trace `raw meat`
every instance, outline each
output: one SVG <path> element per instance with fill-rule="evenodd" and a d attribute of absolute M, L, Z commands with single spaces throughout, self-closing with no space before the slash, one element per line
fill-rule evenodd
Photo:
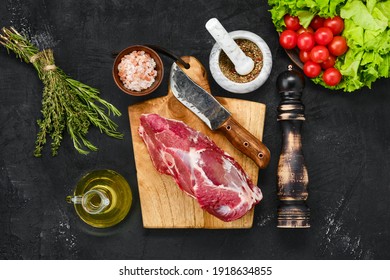
<path fill-rule="evenodd" d="M 140 118 L 139 134 L 146 145 L 155 168 L 161 173 L 172 176 L 180 188 L 189 195 L 197 200 L 204 210 L 224 221 L 230 221 L 238 219 L 245 215 L 250 209 L 262 199 L 261 189 L 255 186 L 239 164 L 230 156 L 218 147 L 210 138 L 198 131 L 194 130 L 182 122 L 164 118 L 156 114 L 143 114 Z"/>

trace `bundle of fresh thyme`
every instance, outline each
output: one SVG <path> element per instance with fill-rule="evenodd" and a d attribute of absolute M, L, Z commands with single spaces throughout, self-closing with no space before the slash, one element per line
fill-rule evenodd
<path fill-rule="evenodd" d="M 120 116 L 121 114 L 118 109 L 106 101 L 100 98 L 98 90 L 73 79 L 68 76 L 59 68 L 55 65 L 53 53 L 52 49 L 46 49 L 41 51 L 30 42 L 27 37 L 21 34 L 12 28 L 3 28 L 0 37 L 0 43 L 6 47 L 8 51 L 14 52 L 17 57 L 34 66 L 44 86 L 42 100 L 42 118 L 37 121 L 40 129 L 37 136 L 34 154 L 37 158 L 42 155 L 42 150 L 47 138 L 51 136 L 51 151 L 53 156 L 57 155 L 61 142 L 65 127 L 72 138 L 74 147 L 80 154 L 88 154 L 88 150 L 92 151 L 96 151 L 97 147 L 90 142 L 86 137 L 89 128 L 91 124 L 100 129 L 100 132 L 115 138 L 122 139 L 124 135 L 117 131 L 117 125 L 110 119 L 110 115 Z"/>

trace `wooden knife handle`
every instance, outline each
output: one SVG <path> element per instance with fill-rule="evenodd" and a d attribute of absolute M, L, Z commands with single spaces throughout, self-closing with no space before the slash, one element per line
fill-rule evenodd
<path fill-rule="evenodd" d="M 237 149 L 250 158 L 260 167 L 258 168 L 264 169 L 268 164 L 270 160 L 270 152 L 268 148 L 258 139 L 254 136 L 237 122 L 233 117 L 229 117 L 217 130 L 221 132 L 233 145 Z"/>

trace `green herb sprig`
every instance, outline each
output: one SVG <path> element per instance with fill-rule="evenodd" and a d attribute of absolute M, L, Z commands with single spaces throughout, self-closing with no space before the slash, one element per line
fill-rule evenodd
<path fill-rule="evenodd" d="M 34 156 L 39 157 L 42 155 L 42 150 L 49 136 L 51 139 L 51 152 L 53 156 L 57 155 L 65 129 L 67 130 L 73 142 L 75 149 L 82 154 L 87 154 L 91 151 L 96 151 L 97 147 L 90 142 L 86 137 L 91 124 L 98 128 L 100 132 L 112 137 L 119 139 L 123 139 L 123 134 L 117 131 L 117 125 L 110 119 L 110 115 L 119 116 L 121 115 L 120 111 L 111 104 L 99 97 L 99 90 L 96 89 L 73 79 L 68 76 L 59 68 L 55 64 L 53 52 L 50 48 L 41 51 L 28 40 L 27 37 L 21 34 L 12 28 L 2 28 L 0 36 L 0 42 L 7 50 L 15 53 L 17 57 L 21 59 L 27 63 L 31 63 L 37 71 L 39 79 L 42 81 L 44 86 L 42 98 L 42 118 L 37 121 L 39 127 L 39 131 L 37 136 Z"/>

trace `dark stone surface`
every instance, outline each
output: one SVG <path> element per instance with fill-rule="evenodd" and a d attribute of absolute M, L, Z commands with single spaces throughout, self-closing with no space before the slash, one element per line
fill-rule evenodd
<path fill-rule="evenodd" d="M 102 97 L 118 107 L 124 115 L 116 120 L 125 136 L 123 141 L 111 139 L 92 128 L 88 136 L 99 147 L 99 151 L 86 156 L 80 155 L 73 149 L 69 136 L 65 136 L 58 157 L 51 158 L 47 146 L 41 159 L 32 156 L 37 129 L 36 120 L 40 115 L 42 86 L 31 66 L 19 61 L 0 47 L 0 259 L 388 259 L 390 255 L 390 171 L 390 131 L 388 122 L 390 118 L 390 79 L 377 81 L 371 90 L 367 88 L 354 93 L 335 93 L 307 81 L 303 97 L 307 119 L 303 127 L 303 146 L 310 179 L 309 202 L 312 212 L 312 227 L 307 230 L 284 230 L 276 228 L 276 171 L 281 142 L 281 133 L 276 119 L 279 97 L 276 91 L 276 78 L 291 62 L 278 44 L 278 37 L 272 24 L 266 1 L 205 1 L 169 1 L 87 0 L 83 1 L 7 0 L 0 7 L 0 26 L 12 25 L 30 34 L 41 47 L 53 47 L 57 64 L 73 77 L 100 89 Z M 208 56 L 214 41 L 203 26 L 210 17 L 217 17 L 229 31 L 242 29 L 251 31 L 263 37 L 272 50 L 274 66 L 269 80 L 257 91 L 238 97 L 265 103 L 267 107 L 264 141 L 273 155 L 269 168 L 260 172 L 259 184 L 264 192 L 264 201 L 255 208 L 254 228 L 247 230 L 149 230 L 143 228 L 127 111 L 127 106 L 151 97 L 164 96 L 167 91 L 167 74 L 161 86 L 152 96 L 139 98 L 127 96 L 116 87 L 111 76 L 112 59 L 111 52 L 133 44 L 159 44 L 180 55 L 194 55 L 208 68 Z M 110 168 L 122 174 L 131 185 L 135 199 L 131 212 L 123 223 L 109 230 L 92 229 L 81 222 L 70 205 L 66 204 L 65 197 L 70 194 L 79 178 L 88 171 L 99 168 Z M 212 92 L 216 95 L 237 97 L 225 91 L 210 78 Z M 170 68 L 170 60 L 164 56 L 166 74 Z"/>

